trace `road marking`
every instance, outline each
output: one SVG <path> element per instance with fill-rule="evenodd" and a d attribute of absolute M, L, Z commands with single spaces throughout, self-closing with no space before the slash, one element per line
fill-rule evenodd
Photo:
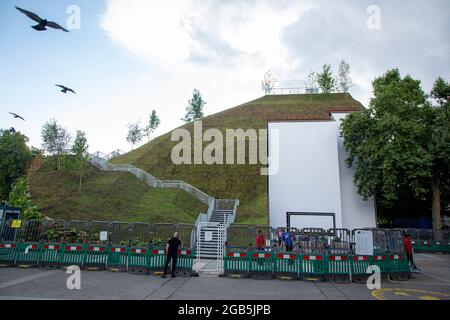
<path fill-rule="evenodd" d="M 46 271 L 48 272 L 44 272 L 20 278 L 13 280 L 11 280 L 6 282 L 0 283 L 0 289 L 2 289 L 20 284 L 37 279 L 55 274 L 58 271 Z"/>
<path fill-rule="evenodd" d="M 450 299 L 450 295 L 445 293 L 415 289 L 399 288 L 383 288 L 385 289 L 380 289 L 372 291 L 372 296 L 379 300 L 389 300 L 397 296 L 402 296 L 409 300 L 439 300 L 443 297 L 446 301 Z"/>

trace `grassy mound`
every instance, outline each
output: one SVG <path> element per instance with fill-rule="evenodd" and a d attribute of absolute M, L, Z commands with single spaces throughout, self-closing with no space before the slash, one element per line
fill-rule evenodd
<path fill-rule="evenodd" d="M 41 166 L 30 173 L 30 191 L 33 201 L 42 213 L 54 219 L 67 219 L 140 222 L 161 223 L 194 223 L 200 212 L 206 212 L 207 207 L 195 198 L 180 189 L 156 189 L 150 187 L 130 173 L 116 172 L 103 172 L 87 163 L 87 174 L 84 181 L 81 196 L 78 192 L 78 176 L 71 171 L 56 171 L 52 161 L 45 161 Z"/>
<path fill-rule="evenodd" d="M 238 165 L 214 164 L 176 165 L 172 163 L 171 156 L 172 149 L 178 142 L 171 142 L 171 131 L 120 157 L 113 159 L 111 163 L 122 164 L 132 164 L 154 175 L 160 179 L 177 179 L 186 181 L 203 191 L 217 198 L 238 198 L 241 202 L 237 217 L 237 223 L 263 224 L 268 222 L 267 207 L 267 177 L 260 175 L 260 165 L 252 165 L 246 164 Z M 304 94 L 302 95 L 274 95 L 266 96 L 210 116 L 203 118 L 203 131 L 212 128 L 217 128 L 225 135 L 225 129 L 266 129 L 268 121 L 317 120 L 330 120 L 329 112 L 336 111 L 353 111 L 363 108 L 361 104 L 350 96 L 342 94 L 332 94 L 328 95 L 320 94 L 310 95 Z M 189 131 L 193 137 L 193 123 L 181 126 Z M 248 163 L 248 154 L 245 161 Z M 204 142 L 205 147 L 209 142 Z"/>

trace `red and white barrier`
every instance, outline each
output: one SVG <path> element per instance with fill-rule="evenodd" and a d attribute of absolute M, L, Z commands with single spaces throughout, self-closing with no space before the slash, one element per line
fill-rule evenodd
<path fill-rule="evenodd" d="M 296 255 L 294 254 L 277 254 L 277 259 L 281 259 L 294 260 L 296 257 Z"/>
<path fill-rule="evenodd" d="M 330 256 L 329 259 L 331 261 L 347 261 L 347 256 Z"/>
<path fill-rule="evenodd" d="M 246 253 L 234 252 L 228 252 L 228 257 L 243 258 L 247 257 L 246 256 Z"/>
<path fill-rule="evenodd" d="M 51 250 L 59 250 L 59 246 L 57 245 L 44 245 L 44 249 Z"/>
<path fill-rule="evenodd" d="M 303 260 L 310 261 L 322 261 L 323 257 L 319 255 L 305 255 L 304 257 L 303 255 Z"/>
<path fill-rule="evenodd" d="M 66 245 L 65 250 L 70 251 L 81 251 L 82 249 L 82 247 L 80 246 L 67 246 Z"/>
<path fill-rule="evenodd" d="M 354 261 L 368 261 L 369 259 L 369 257 L 367 256 L 355 256 L 353 257 Z"/>
<path fill-rule="evenodd" d="M 1 248 L 6 248 L 11 249 L 16 247 L 16 244 L 12 244 L 4 243 L 0 245 Z"/>

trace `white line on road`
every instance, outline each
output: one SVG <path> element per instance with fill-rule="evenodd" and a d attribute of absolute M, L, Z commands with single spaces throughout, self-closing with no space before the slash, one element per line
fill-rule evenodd
<path fill-rule="evenodd" d="M 0 289 L 2 289 L 20 284 L 26 282 L 31 281 L 37 279 L 55 274 L 55 273 L 59 271 L 53 270 L 54 271 L 49 271 L 31 275 L 29 276 L 23 277 L 18 279 L 12 280 L 6 282 L 0 283 Z"/>

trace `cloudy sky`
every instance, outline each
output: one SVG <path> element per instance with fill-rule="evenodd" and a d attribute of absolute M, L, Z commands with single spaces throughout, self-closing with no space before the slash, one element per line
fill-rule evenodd
<path fill-rule="evenodd" d="M 30 137 L 30 144 L 41 147 L 40 130 L 45 121 L 53 118 L 73 132 L 77 129 L 86 131 L 91 151 L 109 152 L 118 148 L 127 151 L 131 148 L 126 141 L 127 124 L 139 120 L 144 124 L 153 108 L 159 113 L 162 123 L 154 135 L 160 135 L 182 124 L 185 107 L 193 89 L 198 87 L 206 100 L 206 114 L 212 114 L 262 96 L 260 83 L 265 71 L 270 70 L 282 81 L 305 79 L 310 70 L 319 71 L 324 63 L 330 63 L 336 73 L 341 58 L 350 63 L 354 85 L 350 91 L 355 98 L 367 106 L 371 96 L 371 80 L 391 68 L 398 67 L 403 74 L 408 73 L 422 81 L 424 89 L 428 91 L 437 75 L 450 79 L 450 2 L 446 0 L 367 1 L 363 0 L 271 0 L 183 0 L 163 1 L 140 0 L 0 0 L 0 128 L 14 127 Z M 67 33 L 55 30 L 38 32 L 30 28 L 34 23 L 13 7 L 18 6 L 65 25 L 78 20 L 72 8 L 80 8 L 80 28 Z M 76 89 L 77 95 L 63 94 L 54 86 L 57 82 Z M 14 120 L 8 114 L 9 110 L 21 114 L 27 121 Z"/>

